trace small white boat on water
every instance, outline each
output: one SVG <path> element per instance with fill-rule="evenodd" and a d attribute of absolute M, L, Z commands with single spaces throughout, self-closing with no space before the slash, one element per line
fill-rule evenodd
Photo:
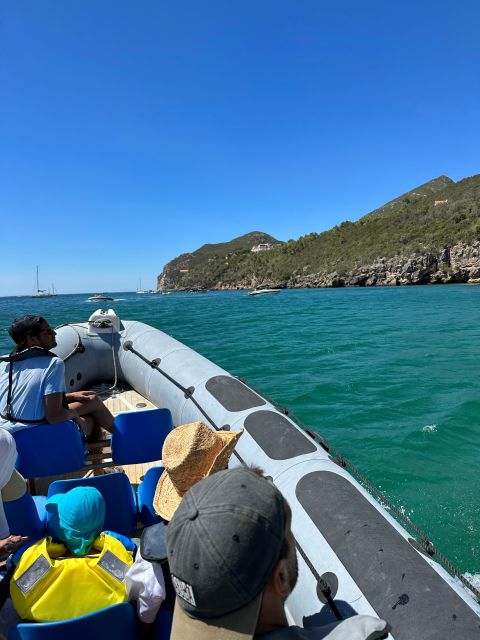
<path fill-rule="evenodd" d="M 272 289 L 266 288 L 264 289 L 256 289 L 250 292 L 249 295 L 252 296 L 262 295 L 269 294 L 276 294 L 280 292 L 280 289 Z"/>
<path fill-rule="evenodd" d="M 150 290 L 143 290 L 142 287 L 141 279 L 139 279 L 139 287 L 136 291 L 137 294 L 147 294 L 151 293 Z"/>
<path fill-rule="evenodd" d="M 87 300 L 91 302 L 102 301 L 112 301 L 115 299 L 103 293 L 97 293 L 92 296 L 87 299 Z"/>
<path fill-rule="evenodd" d="M 52 291 L 45 290 L 40 288 L 39 281 L 39 269 L 37 264 L 36 271 L 36 281 L 35 288 L 34 292 L 31 297 L 40 298 L 44 298 L 53 297 L 57 295 L 52 284 Z"/>
<path fill-rule="evenodd" d="M 289 622 L 302 626 L 325 624 L 339 616 L 348 617 L 354 613 L 375 615 L 388 621 L 392 629 L 389 639 L 398 640 L 446 640 L 452 638 L 478 639 L 480 626 L 480 606 L 470 593 L 480 594 L 458 572 L 456 578 L 436 560 L 446 561 L 425 536 L 407 520 L 385 509 L 386 498 L 375 499 L 362 478 L 360 483 L 346 470 L 353 467 L 318 435 L 304 430 L 269 400 L 220 367 L 158 329 L 140 322 L 121 319 L 111 310 L 96 311 L 88 321 L 62 325 L 57 330 L 57 355 L 65 360 L 67 388 L 70 392 L 102 383 L 109 388 L 120 411 L 133 411 L 143 407 L 165 407 L 171 411 L 174 426 L 201 420 L 213 429 L 245 430 L 236 447 L 229 465 L 255 465 L 261 467 L 287 498 L 292 510 L 292 529 L 295 537 L 299 566 L 299 582 L 286 604 Z M 124 400 L 118 385 L 136 396 Z"/>

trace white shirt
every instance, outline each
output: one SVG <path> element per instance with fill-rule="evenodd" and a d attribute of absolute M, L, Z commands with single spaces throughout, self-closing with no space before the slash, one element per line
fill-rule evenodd
<path fill-rule="evenodd" d="M 137 612 L 141 621 L 145 623 L 153 623 L 162 603 L 166 596 L 163 572 L 160 564 L 147 561 L 142 558 L 139 551 L 133 565 L 128 569 L 125 579 L 129 601 L 137 601 Z"/>
<path fill-rule="evenodd" d="M 63 361 L 57 357 L 43 356 L 37 356 L 13 363 L 13 373 L 11 412 L 14 417 L 41 421 L 45 418 L 44 396 L 65 391 L 65 369 Z M 9 368 L 12 364 L 1 362 L 0 367 L 0 412 L 5 416 L 8 395 L 9 377 Z M 20 419 L 15 423 L 0 418 L 0 426 L 11 432 L 26 428 L 31 425 L 22 423 Z"/>

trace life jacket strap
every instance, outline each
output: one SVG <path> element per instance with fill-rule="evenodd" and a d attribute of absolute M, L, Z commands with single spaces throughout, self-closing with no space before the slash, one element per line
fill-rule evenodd
<path fill-rule="evenodd" d="M 33 420 L 29 419 L 18 418 L 14 416 L 13 417 L 11 413 L 4 414 L 0 412 L 0 417 L 4 420 L 11 422 L 20 422 L 26 424 L 46 424 L 47 422 L 45 418 Z"/>
<path fill-rule="evenodd" d="M 17 361 L 22 361 L 34 357 L 46 356 L 55 357 L 57 356 L 48 350 L 41 347 L 32 347 L 17 353 L 13 353 L 7 356 L 0 357 L 1 360 L 9 363 L 9 377 L 7 398 L 5 414 L 0 413 L 1 418 L 10 422 L 21 422 L 27 424 L 41 424 L 47 422 L 45 417 L 38 419 L 24 419 L 20 417 L 13 416 L 11 409 L 12 405 L 13 377 L 13 363 Z"/>

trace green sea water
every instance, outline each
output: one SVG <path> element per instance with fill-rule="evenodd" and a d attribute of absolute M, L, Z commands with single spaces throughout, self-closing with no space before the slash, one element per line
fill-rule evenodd
<path fill-rule="evenodd" d="M 480 286 L 452 285 L 395 288 L 287 290 L 277 295 L 250 297 L 244 292 L 174 293 L 168 296 L 158 295 L 115 294 L 116 300 L 106 303 L 125 319 L 137 319 L 165 331 L 291 409 L 300 419 L 327 439 L 420 528 L 426 531 L 439 549 L 464 572 L 480 575 L 480 502 L 477 467 L 480 456 Z M 6 330 L 14 317 L 28 313 L 42 314 L 53 324 L 86 320 L 99 304 L 86 302 L 86 295 L 66 295 L 48 299 L 0 298 L 0 349 L 5 353 L 12 346 Z"/>

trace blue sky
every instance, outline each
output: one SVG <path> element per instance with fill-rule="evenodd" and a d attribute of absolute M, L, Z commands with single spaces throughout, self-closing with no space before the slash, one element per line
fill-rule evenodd
<path fill-rule="evenodd" d="M 346 219 L 354 220 L 388 200 L 443 173 L 456 180 L 479 172 L 480 48 L 478 38 L 480 7 L 476 2 L 417 2 L 290 0 L 145 0 L 134 3 L 121 0 L 3 0 L 0 6 L 0 212 L 3 232 L 0 295 L 31 294 L 38 263 L 45 288 L 53 282 L 60 293 L 135 290 L 140 276 L 144 287 L 151 288 L 166 262 L 205 243 L 226 241 L 255 229 L 284 240 L 328 228 Z"/>

